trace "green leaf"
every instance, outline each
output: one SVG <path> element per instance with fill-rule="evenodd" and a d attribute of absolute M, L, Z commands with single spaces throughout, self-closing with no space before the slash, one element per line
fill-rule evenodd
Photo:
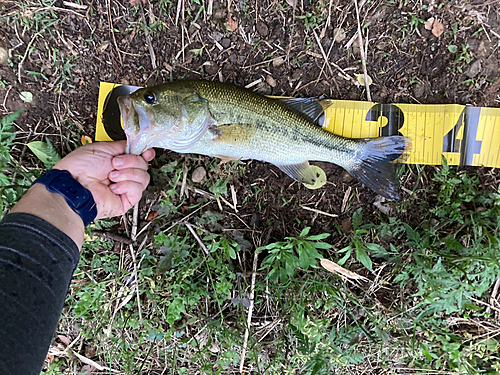
<path fill-rule="evenodd" d="M 307 236 L 307 235 L 309 232 L 311 228 L 312 227 L 307 227 L 303 229 L 300 234 L 300 237 L 304 237 Z"/>
<path fill-rule="evenodd" d="M 338 261 L 337 260 L 337 264 L 342 266 L 348 260 L 351 255 L 352 249 L 349 245 L 348 247 L 344 249 L 347 249 L 347 253 Z"/>
<path fill-rule="evenodd" d="M 332 245 L 327 243 L 321 242 L 312 242 L 311 245 L 318 249 L 328 249 L 332 248 Z"/>
<path fill-rule="evenodd" d="M 322 234 L 310 236 L 307 239 L 308 241 L 312 241 L 321 240 L 325 239 L 331 235 L 330 233 L 322 233 Z"/>
<path fill-rule="evenodd" d="M 361 248 L 356 248 L 355 251 L 357 260 L 361 262 L 368 270 L 372 271 L 372 262 L 370 258 L 367 254 L 365 250 Z"/>
<path fill-rule="evenodd" d="M 0 174 L 0 187 L 3 187 L 10 186 L 11 183 L 10 182 L 8 178 L 5 174 L 1 173 Z"/>
<path fill-rule="evenodd" d="M 449 52 L 453 54 L 457 53 L 458 49 L 459 48 L 455 45 L 449 45 L 448 48 Z"/>
<path fill-rule="evenodd" d="M 27 144 L 28 148 L 41 160 L 47 169 L 51 169 L 61 158 L 47 138 L 47 142 L 37 141 L 31 142 Z"/>
<path fill-rule="evenodd" d="M 359 209 L 354 212 L 352 219 L 352 226 L 354 230 L 357 230 L 359 227 L 361 223 L 362 219 L 362 208 L 360 207 Z"/>
<path fill-rule="evenodd" d="M 236 260 L 236 253 L 233 247 L 232 246 L 228 246 L 228 251 L 230 258 L 234 260 L 235 258 Z"/>
<path fill-rule="evenodd" d="M 214 185 L 209 188 L 209 191 L 213 193 L 217 199 L 219 197 L 222 195 L 227 193 L 227 184 L 229 180 L 229 176 L 225 181 L 220 179 L 218 179 Z"/>
<path fill-rule="evenodd" d="M 167 312 L 167 319 L 166 319 L 169 324 L 173 325 L 175 321 L 179 320 L 182 318 L 181 314 L 186 312 L 183 299 L 182 297 L 176 297 L 171 303 L 168 307 Z"/>

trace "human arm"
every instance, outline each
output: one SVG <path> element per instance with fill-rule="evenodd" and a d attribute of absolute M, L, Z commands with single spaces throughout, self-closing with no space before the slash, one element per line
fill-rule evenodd
<path fill-rule="evenodd" d="M 97 218 L 102 218 L 118 216 L 123 214 L 141 199 L 142 193 L 149 183 L 149 176 L 147 172 L 147 162 L 153 159 L 155 155 L 154 150 L 146 150 L 142 156 L 124 154 L 126 145 L 126 141 L 114 142 L 93 143 L 79 148 L 68 155 L 55 165 L 54 169 L 66 170 L 81 184 L 91 192 L 97 207 Z M 35 184 L 29 190 L 13 208 L 10 213 L 21 212 L 31 214 L 41 218 L 53 225 L 71 238 L 80 249 L 83 243 L 84 226 L 81 219 L 67 204 L 64 197 L 57 193 L 49 192 L 42 184 Z"/>
<path fill-rule="evenodd" d="M 68 205 L 62 195 L 50 192 L 41 184 L 34 184 L 0 224 L 0 323 L 0 374 L 39 374 L 59 319 L 73 272 L 77 265 L 83 240 L 84 228 L 82 219 Z M 142 192 L 148 183 L 147 164 L 154 156 L 154 151 L 145 152 L 142 156 L 122 155 L 125 150 L 125 142 L 110 142 L 93 144 L 79 148 L 61 160 L 54 168 L 67 170 L 86 188 L 91 191 L 97 206 L 98 218 L 121 215 L 141 198 Z M 117 176 L 111 175 L 112 171 L 119 172 Z M 118 162 L 120 158 L 124 161 L 120 166 Z"/>

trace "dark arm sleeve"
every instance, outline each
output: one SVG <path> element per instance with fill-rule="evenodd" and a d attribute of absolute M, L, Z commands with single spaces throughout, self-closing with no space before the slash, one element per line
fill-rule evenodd
<path fill-rule="evenodd" d="M 59 320 L 73 273 L 78 263 L 79 253 L 77 246 L 69 237 L 47 222 L 33 215 L 17 213 L 6 216 L 0 224 L 0 374 L 11 374 L 36 375 L 40 373 Z"/>

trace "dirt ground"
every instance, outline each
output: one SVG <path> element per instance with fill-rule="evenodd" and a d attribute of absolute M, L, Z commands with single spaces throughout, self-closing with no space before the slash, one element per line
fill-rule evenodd
<path fill-rule="evenodd" d="M 21 108 L 26 109 L 18 122 L 18 146 L 14 153 L 19 158 L 24 144 L 48 136 L 62 155 L 75 148 L 83 134 L 94 138 L 99 83 L 103 81 L 141 86 L 188 78 L 223 81 L 245 86 L 264 94 L 302 97 L 323 96 L 334 99 L 367 100 L 366 89 L 358 84 L 354 74 L 363 73 L 358 40 L 348 43 L 358 30 L 354 2 L 343 0 L 298 0 L 294 8 L 289 0 L 236 0 L 227 2 L 211 1 L 203 7 L 199 1 L 146 0 L 141 6 L 136 0 L 85 0 L 81 2 L 2 0 L 0 6 L 0 109 L 4 115 Z M 372 101 L 383 103 L 454 103 L 466 105 L 500 107 L 500 6 L 497 0 L 444 1 L 434 0 L 408 0 L 386 1 L 375 0 L 361 5 L 360 24 L 368 37 L 366 58 L 368 72 L 374 81 L 371 87 Z M 311 191 L 300 186 L 273 165 L 252 161 L 245 164 L 244 173 L 233 173 L 229 184 L 234 187 L 238 204 L 238 216 L 227 205 L 223 205 L 225 227 L 244 230 L 248 227 L 256 228 L 264 240 L 271 241 L 298 234 L 305 226 L 313 226 L 311 233 L 333 233 L 329 241 L 337 247 L 343 246 L 344 234 L 350 231 L 352 213 L 362 206 L 364 222 L 376 222 L 385 214 L 373 205 L 376 194 L 355 181 L 339 167 L 326 163 L 318 163 L 326 172 L 329 182 L 321 191 Z M 219 171 L 209 157 L 190 157 L 159 151 L 164 157 L 161 161 L 178 160 L 187 168 L 203 165 L 209 172 L 205 186 L 217 181 Z M 418 177 L 413 167 L 406 167 L 402 182 L 404 199 L 413 189 Z M 406 223 L 419 222 L 418 211 L 411 206 L 422 204 L 416 200 L 399 213 Z M 439 20 L 445 28 L 439 38 L 424 26 L 431 17 Z M 497 173 L 488 168 L 471 168 L 488 185 Z M 25 152 L 21 162 L 29 168 L 42 166 L 35 157 Z M 305 210 L 300 205 L 314 201 L 315 209 L 339 216 L 334 218 Z M 162 190 L 162 178 L 154 178 L 150 192 Z M 22 92 L 32 92 L 33 99 L 29 104 L 19 97 Z M 190 204 L 196 204 L 200 198 L 192 193 Z M 255 185 L 262 189 L 261 194 L 253 194 Z M 429 183 L 424 171 L 421 183 Z M 122 234 L 123 228 L 110 229 Z M 146 217 L 142 216 L 141 228 L 146 222 Z M 186 205 L 184 215 L 191 213 Z"/>

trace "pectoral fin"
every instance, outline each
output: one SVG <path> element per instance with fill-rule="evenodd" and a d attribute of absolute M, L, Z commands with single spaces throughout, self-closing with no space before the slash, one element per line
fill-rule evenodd
<path fill-rule="evenodd" d="M 298 164 L 277 165 L 281 170 L 292 178 L 302 183 L 312 185 L 315 183 L 316 179 L 315 173 L 307 161 Z"/>

